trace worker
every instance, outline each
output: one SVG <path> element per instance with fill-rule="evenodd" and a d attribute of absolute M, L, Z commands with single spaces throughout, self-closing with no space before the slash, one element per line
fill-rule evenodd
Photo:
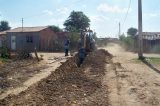
<path fill-rule="evenodd" d="M 66 56 L 68 56 L 69 48 L 70 40 L 68 39 L 66 39 L 64 43 L 65 55 Z"/>
<path fill-rule="evenodd" d="M 86 51 L 84 47 L 80 47 L 78 51 L 78 56 L 79 60 L 77 65 L 78 65 L 79 68 L 80 66 L 83 62 L 86 56 Z"/>

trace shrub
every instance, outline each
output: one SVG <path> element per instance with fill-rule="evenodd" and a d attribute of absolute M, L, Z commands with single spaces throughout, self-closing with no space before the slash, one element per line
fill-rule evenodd
<path fill-rule="evenodd" d="M 6 47 L 0 47 L 0 56 L 3 58 L 9 58 L 10 54 L 9 56 L 9 49 Z"/>

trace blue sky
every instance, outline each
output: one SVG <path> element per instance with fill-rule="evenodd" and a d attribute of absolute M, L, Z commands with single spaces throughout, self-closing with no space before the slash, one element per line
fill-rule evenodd
<path fill-rule="evenodd" d="M 21 19 L 23 16 L 24 20 L 24 26 L 39 26 L 56 25 L 62 28 L 63 28 L 63 24 L 69 15 L 71 11 L 75 10 L 76 11 L 82 11 L 90 18 L 91 22 L 91 28 L 96 31 L 98 36 L 101 37 L 117 37 L 118 35 L 118 23 L 121 22 L 122 32 L 126 33 L 128 28 L 131 27 L 136 27 L 137 29 L 137 22 L 138 24 L 137 15 L 137 4 L 138 0 L 131 0 L 131 5 L 129 11 L 128 16 L 124 24 L 124 21 L 125 17 L 129 4 L 129 0 L 0 0 L 0 20 L 5 20 L 9 21 L 11 27 L 13 28 L 21 26 Z M 143 8 L 143 31 L 151 31 L 160 32 L 160 0 L 142 0 Z"/>

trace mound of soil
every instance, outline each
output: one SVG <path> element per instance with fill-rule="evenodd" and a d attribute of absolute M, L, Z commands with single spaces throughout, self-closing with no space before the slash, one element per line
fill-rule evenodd
<path fill-rule="evenodd" d="M 72 57 L 70 58 L 65 62 L 54 72 L 48 77 L 33 86 L 31 86 L 28 90 L 23 92 L 16 96 L 15 95 L 11 95 L 3 100 L 0 100 L 0 105 L 5 106 L 36 106 L 34 105 L 41 106 L 72 106 L 76 105 L 85 106 L 83 105 L 90 106 L 94 105 L 99 106 L 107 106 L 108 104 L 108 94 L 107 87 L 103 85 L 102 84 L 102 79 L 105 74 L 105 66 L 106 64 L 111 62 L 112 55 L 110 55 L 107 51 L 103 50 L 97 50 L 97 51 L 90 53 L 86 58 L 84 62 L 80 68 L 78 68 L 76 63 L 77 57 Z"/>

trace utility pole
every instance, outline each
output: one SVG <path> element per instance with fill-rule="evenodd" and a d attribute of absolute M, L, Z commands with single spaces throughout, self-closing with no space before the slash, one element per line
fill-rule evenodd
<path fill-rule="evenodd" d="M 118 35 L 120 39 L 121 33 L 121 25 L 119 21 L 119 34 Z"/>
<path fill-rule="evenodd" d="M 22 17 L 22 33 L 23 31 L 23 25 L 24 21 Z"/>
<path fill-rule="evenodd" d="M 138 49 L 138 55 L 139 59 L 143 59 L 144 58 L 143 55 L 143 44 L 142 31 L 142 0 L 138 0 L 138 47 L 139 51 Z"/>

